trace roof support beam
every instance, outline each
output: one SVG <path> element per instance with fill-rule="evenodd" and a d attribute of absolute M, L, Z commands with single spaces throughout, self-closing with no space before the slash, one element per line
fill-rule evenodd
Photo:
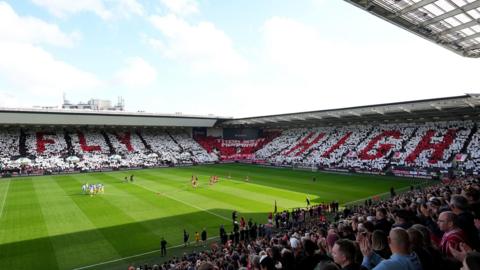
<path fill-rule="evenodd" d="M 446 19 L 450 17 L 452 17 L 467 11 L 480 7 L 480 1 L 476 1 L 465 5 L 459 8 L 455 9 L 433 18 L 422 23 L 420 25 L 424 26 L 436 23 Z"/>
<path fill-rule="evenodd" d="M 320 116 L 316 114 L 311 114 L 307 116 L 309 118 L 316 119 L 320 120 L 323 119 L 322 116 Z"/>
<path fill-rule="evenodd" d="M 255 120 L 250 120 L 250 124 L 264 124 L 265 122 L 264 120 L 260 119 L 253 119 Z"/>
<path fill-rule="evenodd" d="M 276 118 L 280 121 L 289 122 L 290 120 L 284 117 L 278 117 Z"/>
<path fill-rule="evenodd" d="M 448 43 L 449 44 L 458 44 L 465 41 L 473 39 L 480 37 L 480 32 L 478 33 L 477 33 L 467 36 L 458 39 Z"/>
<path fill-rule="evenodd" d="M 475 45 L 465 48 L 466 53 L 468 54 L 469 51 L 471 51 L 475 50 L 480 49 L 480 44 L 476 44 L 478 45 Z"/>
<path fill-rule="evenodd" d="M 342 117 L 338 115 L 333 113 L 329 113 L 326 115 L 332 116 L 332 117 L 340 119 Z"/>
<path fill-rule="evenodd" d="M 473 20 L 469 22 L 456 26 L 444 31 L 438 33 L 434 35 L 439 37 L 444 36 L 448 34 L 455 33 L 453 32 L 459 31 L 463 29 L 477 25 L 480 23 L 480 21 L 478 18 L 477 20 Z"/>
<path fill-rule="evenodd" d="M 379 114 L 384 115 L 385 113 L 377 109 L 373 108 L 370 110 L 373 112 L 375 112 Z"/>
<path fill-rule="evenodd" d="M 358 113 L 354 111 L 349 111 L 348 113 L 356 116 L 361 117 L 361 114 Z"/>
<path fill-rule="evenodd" d="M 466 104 L 472 108 L 475 108 L 475 105 L 467 101 L 464 101 Z"/>
<path fill-rule="evenodd" d="M 272 118 L 268 118 L 264 120 L 269 123 L 274 123 L 278 122 L 276 119 Z"/>
<path fill-rule="evenodd" d="M 404 111 L 408 113 L 412 113 L 410 112 L 412 111 L 402 106 L 400 106 L 399 109 L 402 109 L 400 110 Z"/>
<path fill-rule="evenodd" d="M 437 105 L 432 103 L 431 105 L 430 103 L 430 106 L 440 111 L 443 109 L 441 107 Z"/>
<path fill-rule="evenodd" d="M 430 4 L 438 0 L 423 0 L 421 1 L 416 3 L 401 10 L 396 13 L 397 16 L 401 16 L 415 10 Z"/>

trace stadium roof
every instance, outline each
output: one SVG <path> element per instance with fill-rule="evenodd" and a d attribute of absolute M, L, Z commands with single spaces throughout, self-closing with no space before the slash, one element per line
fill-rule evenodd
<path fill-rule="evenodd" d="M 10 126 L 20 125 L 49 126 L 93 126 L 148 127 L 224 127 L 240 128 L 247 127 L 280 128 L 337 125 L 372 123 L 407 122 L 417 122 L 470 119 L 476 121 L 480 121 L 480 94 L 467 94 L 460 96 L 373 105 L 334 109 L 241 118 L 227 118 L 215 116 L 207 116 L 126 112 L 112 111 L 60 110 L 28 109 L 0 109 L 0 124 Z"/>
<path fill-rule="evenodd" d="M 51 109 L 22 109 L 0 108 L 0 124 L 5 125 L 39 125 L 62 126 L 113 126 L 136 127 L 213 127 L 218 119 L 226 119 L 222 117 L 214 116 L 185 115 L 180 113 L 174 114 L 165 114 L 138 112 L 108 111 Z"/>
<path fill-rule="evenodd" d="M 258 126 L 265 127 L 297 127 L 328 125 L 338 125 L 349 124 L 403 122 L 418 122 L 448 120 L 454 120 L 471 119 L 476 121 L 480 119 L 480 94 L 468 94 L 461 96 L 392 103 L 344 108 L 273 115 L 243 118 L 222 121 L 220 125 L 224 127 L 254 127 Z"/>
<path fill-rule="evenodd" d="M 345 0 L 383 19 L 453 51 L 463 56 L 476 58 L 480 57 L 480 0 Z"/>

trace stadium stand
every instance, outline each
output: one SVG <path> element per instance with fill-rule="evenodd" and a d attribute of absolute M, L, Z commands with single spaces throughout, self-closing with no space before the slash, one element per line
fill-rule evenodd
<path fill-rule="evenodd" d="M 20 152 L 19 151 L 19 142 L 20 138 L 19 134 L 20 134 L 19 130 L 13 129 L 0 129 L 0 158 L 6 158 L 19 156 Z"/>
<path fill-rule="evenodd" d="M 477 269 L 480 264 L 480 253 L 474 250 L 480 245 L 479 226 L 474 221 L 480 210 L 480 186 L 477 179 L 467 178 L 414 190 L 383 200 L 367 200 L 364 204 L 348 206 L 341 211 L 334 203 L 324 203 L 301 209 L 286 210 L 276 213 L 269 213 L 273 216 L 265 223 L 258 223 L 251 220 L 243 227 L 235 229 L 230 234 L 224 233 L 220 239 L 212 244 L 208 250 L 184 254 L 161 263 L 150 265 L 132 266 L 128 269 L 160 269 L 164 270 L 171 269 L 405 269 L 426 270 L 433 269 L 448 270 L 461 269 Z M 328 221 L 327 215 L 334 215 L 333 221 Z"/>
<path fill-rule="evenodd" d="M 141 115 L 134 118 L 144 117 L 145 125 L 122 126 L 117 124 L 85 127 L 80 122 L 72 126 L 50 123 L 47 116 L 41 115 L 42 125 L 21 124 L 28 112 L 19 113 L 16 124 L 5 124 L 0 129 L 0 165 L 3 176 L 105 170 L 131 168 L 188 165 L 200 163 L 243 161 L 278 166 L 300 166 L 347 172 L 360 172 L 443 179 L 432 186 L 415 188 L 403 194 L 395 194 L 389 199 L 370 198 L 360 205 L 350 206 L 340 210 L 337 202 L 327 202 L 307 208 L 273 213 L 268 222 L 249 222 L 213 243 L 210 250 L 188 254 L 157 265 L 136 266 L 132 269 L 315 269 L 342 269 L 337 266 L 349 269 L 360 269 L 360 264 L 369 269 L 396 269 L 391 267 L 395 262 L 388 258 L 391 253 L 404 256 L 413 269 L 459 269 L 463 260 L 465 269 L 476 269 L 480 255 L 470 249 L 480 249 L 480 185 L 477 178 L 480 171 L 480 135 L 476 107 L 480 105 L 480 96 L 463 96 L 445 99 L 344 109 L 245 119 L 223 120 L 217 127 L 212 119 L 207 119 L 214 129 L 193 137 L 194 131 L 181 124 L 173 128 L 160 125 L 150 129 L 148 116 Z M 230 123 L 240 129 L 253 123 L 261 132 L 261 137 L 250 139 L 225 139 L 214 134 Z M 402 237 L 403 243 L 408 243 L 409 250 L 385 244 L 388 234 L 391 239 Z M 355 251 L 345 256 L 339 246 Z M 130 116 L 120 115 L 115 121 L 126 121 Z M 279 121 L 286 124 L 277 126 L 267 124 Z M 316 122 L 330 116 L 327 123 Z M 459 245 L 459 238 L 467 245 Z M 394 116 L 387 116 L 392 109 Z M 339 265 L 329 264 L 332 260 Z M 366 241 L 365 235 L 373 241 Z"/>
<path fill-rule="evenodd" d="M 480 166 L 480 151 L 477 150 L 480 149 L 480 132 L 478 129 L 478 123 L 477 123 L 474 131 L 475 131 L 472 135 L 471 140 L 464 154 L 468 153 L 469 158 L 465 161 L 464 166 L 466 170 L 474 170 Z M 463 156 L 459 158 L 463 159 L 465 157 Z"/>
<path fill-rule="evenodd" d="M 163 166 L 181 163 L 203 163 L 216 161 L 216 157 L 209 154 L 191 138 L 183 133 L 170 134 L 165 131 L 154 132 L 150 131 L 141 132 L 109 129 L 105 130 L 97 129 L 77 131 L 25 129 L 21 131 L 11 130 L 2 130 L 0 134 L 0 146 L 2 151 L 1 162 L 3 172 L 17 172 L 27 173 L 56 172 L 74 170 L 85 171 L 120 168 L 133 168 Z M 23 156 L 19 153 L 21 148 L 25 148 Z"/>
<path fill-rule="evenodd" d="M 210 154 L 203 148 L 185 132 L 178 132 L 176 133 L 171 133 L 172 138 L 181 148 L 184 153 L 189 153 L 191 158 L 192 162 L 199 163 L 213 162 L 218 160 L 218 156 Z"/>
<path fill-rule="evenodd" d="M 480 137 L 476 123 L 472 121 L 440 121 L 438 122 L 384 124 L 378 125 L 354 125 L 331 127 L 305 128 L 286 129 L 280 133 L 266 133 L 266 136 L 250 140 L 230 140 L 208 136 L 192 138 L 186 131 L 150 130 L 100 129 L 82 130 L 42 129 L 2 130 L 0 136 L 3 170 L 17 170 L 24 167 L 34 171 L 43 170 L 52 171 L 73 170 L 98 170 L 104 168 L 130 168 L 206 163 L 237 160 L 266 163 L 278 166 L 298 165 L 308 167 L 331 168 L 377 172 L 387 172 L 393 170 L 415 171 L 422 170 L 426 175 L 437 172 L 447 173 L 451 170 L 461 168 L 466 173 L 478 173 L 480 158 L 478 151 Z M 20 157 L 22 163 L 16 162 Z"/>
<path fill-rule="evenodd" d="M 449 170 L 455 165 L 453 161 L 456 155 L 463 154 L 468 156 L 465 163 L 470 170 L 475 169 L 474 162 L 471 158 L 477 159 L 478 148 L 474 148 L 478 140 L 478 132 L 468 139 L 476 128 L 475 122 L 467 121 L 450 121 L 446 122 L 410 123 L 390 124 L 374 126 L 366 125 L 358 126 L 354 125 L 335 128 L 297 129 L 286 130 L 278 137 L 255 153 L 255 158 L 279 165 L 298 163 L 307 166 L 316 165 L 330 167 L 376 171 L 384 171 L 391 166 L 407 169 L 436 169 Z"/>
<path fill-rule="evenodd" d="M 273 132 L 271 133 L 264 134 L 264 136 L 260 138 L 249 140 L 242 140 L 226 139 L 211 137 L 212 136 L 204 137 L 196 137 L 195 139 L 207 152 L 212 153 L 216 156 L 218 156 L 223 160 L 249 160 L 254 159 L 255 152 L 261 149 L 275 137 L 277 133 Z"/>
<path fill-rule="evenodd" d="M 56 172 L 76 170 L 85 171 L 107 169 L 132 168 L 233 161 L 243 161 L 278 166 L 298 166 L 330 170 L 334 169 L 413 176 L 429 177 L 433 175 L 452 174 L 456 169 L 466 174 L 479 173 L 480 158 L 478 151 L 479 138 L 476 107 L 480 105 L 480 95 L 469 94 L 462 96 L 338 109 L 238 119 L 226 119 L 211 117 L 158 115 L 143 113 L 128 114 L 115 112 L 96 114 L 92 112 L 81 112 L 21 110 L 0 110 L 4 125 L 0 130 L 0 142 L 3 173 L 27 173 Z M 224 128 L 231 130 L 246 128 L 259 131 L 252 137 L 235 136 L 223 139 L 222 134 Z"/>

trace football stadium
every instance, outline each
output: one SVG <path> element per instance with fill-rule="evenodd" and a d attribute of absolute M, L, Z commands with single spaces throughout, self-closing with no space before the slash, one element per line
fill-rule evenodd
<path fill-rule="evenodd" d="M 200 114 L 133 112 L 123 111 L 123 102 L 106 110 L 92 109 L 96 102 L 75 105 L 64 99 L 63 108 L 0 108 L 0 269 L 126 269 L 130 270 L 181 269 L 246 269 L 250 270 L 298 269 L 412 269 L 480 269 L 480 105 L 480 94 L 467 93 L 459 95 L 295 112 L 244 117 L 224 117 Z M 350 7 L 363 12 L 365 16 L 376 16 L 409 33 L 412 39 L 422 37 L 459 58 L 476 58 L 480 56 L 480 0 L 346 0 Z"/>

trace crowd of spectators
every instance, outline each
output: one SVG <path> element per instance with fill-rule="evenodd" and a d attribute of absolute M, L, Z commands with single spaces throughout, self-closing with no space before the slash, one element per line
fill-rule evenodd
<path fill-rule="evenodd" d="M 443 269 L 473 269 L 480 269 L 480 254 L 474 250 L 480 250 L 480 185 L 476 179 L 467 178 L 422 188 L 413 188 L 408 192 L 383 200 L 367 200 L 364 204 L 338 209 L 338 204 L 327 204 L 271 214 L 261 225 L 250 221 L 239 225 L 234 223 L 231 234 L 223 233 L 220 241 L 213 244 L 209 250 L 184 255 L 154 266 L 137 267 L 141 269 L 313 269 L 410 269 L 414 270 Z M 468 121 L 355 126 L 295 129 L 288 129 L 256 152 L 256 158 L 280 164 L 299 163 L 373 170 L 383 170 L 389 165 L 448 169 L 454 167 L 454 156 L 459 153 L 467 155 L 465 162 L 455 166 L 470 170 L 480 170 L 480 134 L 475 123 Z M 99 169 L 216 161 L 217 157 L 206 151 L 185 132 L 169 132 L 161 130 L 127 131 L 95 130 L 28 130 L 4 129 L 0 132 L 0 158 L 2 170 L 20 169 L 43 170 L 94 170 Z"/>
<path fill-rule="evenodd" d="M 218 161 L 218 157 L 215 153 L 210 153 L 205 149 L 195 140 L 194 140 L 184 132 L 179 133 L 172 133 L 172 136 L 179 145 L 183 150 L 185 152 L 190 154 L 190 157 L 194 162 L 199 163 L 213 162 Z"/>
<path fill-rule="evenodd" d="M 427 168 L 438 168 L 447 169 L 451 167 L 451 157 L 455 154 L 460 153 L 474 125 L 472 121 L 451 121 L 447 122 L 431 122 L 418 125 L 414 136 L 408 141 L 398 157 L 397 165 Z M 472 151 L 477 153 L 478 150 Z"/>
<path fill-rule="evenodd" d="M 467 148 L 468 157 L 462 165 L 463 168 L 467 170 L 474 170 L 480 167 L 480 151 L 477 150 L 480 149 L 480 129 L 478 129 L 479 124 L 477 124 L 477 128 L 475 132 L 473 134 L 470 142 Z"/>
<path fill-rule="evenodd" d="M 283 162 L 285 156 L 280 153 L 287 151 L 289 147 L 293 146 L 303 137 L 307 135 L 309 131 L 314 131 L 304 128 L 299 129 L 290 129 L 283 131 L 281 135 L 274 139 L 269 143 L 255 153 L 257 159 L 266 159 L 273 162 Z M 277 156 L 281 156 L 279 160 L 275 160 Z"/>
<path fill-rule="evenodd" d="M 19 147 L 20 131 L 17 129 L 1 129 L 0 132 L 0 168 L 8 167 L 11 162 L 12 158 L 16 158 L 20 156 Z"/>
<path fill-rule="evenodd" d="M 18 156 L 19 154 L 19 147 L 20 131 L 16 129 L 0 129 L 0 158 L 8 158 L 12 156 Z"/>
<path fill-rule="evenodd" d="M 147 129 L 143 130 L 91 129 L 78 130 L 58 129 L 3 129 L 0 133 L 0 163 L 2 170 L 22 170 L 27 164 L 30 170 L 48 170 L 52 171 L 75 170 L 95 170 L 106 168 L 167 166 L 173 164 L 212 163 L 220 160 L 245 159 L 270 163 L 283 166 L 299 164 L 308 167 L 335 168 L 382 172 L 399 169 L 412 170 L 422 169 L 427 173 L 440 171 L 445 174 L 455 168 L 470 172 L 480 173 L 480 133 L 475 122 L 469 121 L 449 121 L 447 122 L 405 123 L 374 125 L 358 125 L 288 129 L 277 135 L 253 140 L 226 140 L 219 138 L 212 139 L 208 137 L 195 140 L 187 132 L 180 130 Z M 16 162 L 20 158 L 26 158 L 31 161 Z M 459 162 L 457 156 L 462 157 Z"/>
<path fill-rule="evenodd" d="M 376 126 L 371 130 L 370 135 L 357 146 L 356 149 L 363 149 L 360 151 L 353 151 L 343 159 L 342 164 L 343 168 L 349 166 L 366 170 L 370 169 L 377 170 L 381 170 L 386 167 L 390 160 L 391 154 L 402 150 L 403 142 L 406 142 L 413 133 L 415 128 L 410 125 L 406 124 L 386 125 Z"/>
<path fill-rule="evenodd" d="M 174 163 L 182 160 L 181 153 L 182 152 L 180 147 L 172 138 L 166 131 L 158 130 L 147 130 L 142 133 L 142 135 L 145 140 L 147 144 L 153 152 L 159 154 L 160 159 Z"/>
<path fill-rule="evenodd" d="M 263 224 L 258 225 L 252 221 L 233 225 L 233 233 L 226 234 L 223 224 L 220 228 L 221 239 L 213 243 L 208 250 L 185 254 L 155 265 L 133 266 L 129 269 L 173 269 L 184 270 L 226 269 L 230 270 L 245 269 L 261 270 L 290 269 L 306 270 L 313 269 L 323 270 L 330 269 L 364 269 L 455 270 L 459 269 L 470 270 L 480 269 L 480 253 L 476 251 L 480 248 L 480 185 L 476 179 L 462 179 L 426 187 L 413 187 L 409 192 L 394 195 L 388 199 L 370 199 L 359 205 L 348 206 L 341 210 L 336 204 L 322 204 L 307 208 L 270 214 Z"/>
<path fill-rule="evenodd" d="M 391 166 L 406 168 L 418 168 L 434 170 L 448 170 L 454 167 L 459 167 L 478 171 L 480 162 L 480 133 L 476 131 L 470 139 L 470 134 L 475 130 L 477 125 L 471 121 L 448 121 L 446 122 L 409 123 L 370 125 L 356 125 L 337 127 L 287 129 L 279 136 L 255 153 L 255 159 L 279 165 L 298 164 L 308 166 L 315 166 L 341 168 L 351 168 L 369 171 L 382 171 Z M 459 164 L 453 159 L 457 154 L 466 155 L 465 163 Z M 320 134 L 324 135 L 306 148 L 300 147 Z M 295 151 L 302 148 L 301 152 Z"/>
<path fill-rule="evenodd" d="M 195 140 L 210 154 L 220 158 L 222 160 L 252 160 L 254 156 L 255 152 L 261 150 L 274 136 L 268 136 L 261 137 L 254 139 L 227 139 L 214 137 L 210 136 L 204 137 L 196 137 Z"/>
<path fill-rule="evenodd" d="M 320 128 L 309 128 L 293 129 L 284 131 L 281 136 L 275 139 L 261 150 L 256 153 L 256 159 L 264 159 L 270 162 L 278 164 L 283 164 L 302 163 L 307 165 L 334 166 L 339 166 L 344 155 L 349 152 L 357 150 L 358 144 L 364 140 L 367 135 L 371 132 L 372 126 L 356 126 L 352 126 L 332 128 L 334 127 Z M 320 134 L 324 135 L 319 140 L 312 144 L 300 154 L 295 151 L 291 151 L 299 144 L 304 143 L 305 137 L 315 138 Z"/>
<path fill-rule="evenodd" d="M 177 132 L 172 135 L 163 130 L 148 131 L 87 129 L 81 130 L 31 129 L 25 130 L 3 129 L 0 133 L 0 170 L 4 173 L 42 173 L 69 171 L 87 171 L 108 169 L 168 166 L 181 163 L 203 163 L 216 161 L 215 156 L 210 155 L 194 140 L 184 132 Z M 24 154 L 20 153 L 22 147 Z"/>

